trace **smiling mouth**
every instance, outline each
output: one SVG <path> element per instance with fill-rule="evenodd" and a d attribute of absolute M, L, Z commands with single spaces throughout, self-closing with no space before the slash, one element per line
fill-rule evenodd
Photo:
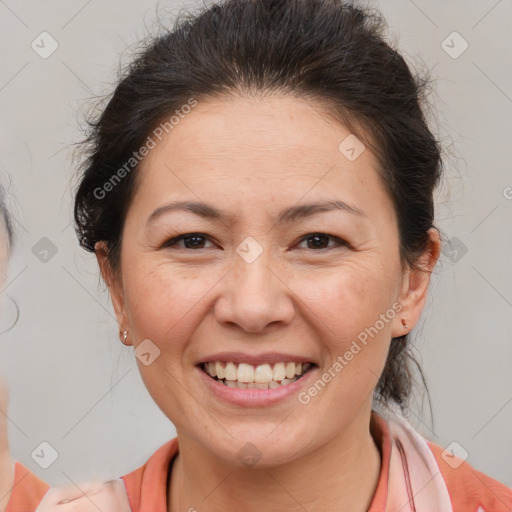
<path fill-rule="evenodd" d="M 199 368 L 207 374 L 208 376 L 230 388 L 247 389 L 273 389 L 290 384 L 301 378 L 308 372 L 312 370 L 316 365 L 312 363 L 279 362 L 272 365 L 270 364 L 253 365 L 245 363 L 239 363 L 218 361 L 199 364 Z"/>

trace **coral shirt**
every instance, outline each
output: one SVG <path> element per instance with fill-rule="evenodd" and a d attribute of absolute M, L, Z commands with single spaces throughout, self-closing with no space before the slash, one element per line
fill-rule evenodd
<path fill-rule="evenodd" d="M 427 442 L 439 469 L 440 474 L 448 492 L 453 512 L 512 512 L 512 489 L 477 471 L 467 463 L 460 460 L 454 464 L 446 454 L 442 458 L 443 448 L 435 444 Z M 167 512 L 167 485 L 170 465 L 178 451 L 178 438 L 174 438 L 159 448 L 143 466 L 122 477 L 132 512 Z M 373 412 L 370 428 L 381 454 L 381 471 L 375 492 L 368 512 L 386 512 L 390 511 L 388 500 L 388 479 L 390 475 L 390 462 L 392 450 L 396 449 L 391 437 L 388 422 L 381 416 Z M 20 463 L 16 461 L 15 470 L 15 482 L 10 500 L 7 507 L 7 512 L 34 512 L 50 488 Z M 416 510 L 415 504 L 411 504 L 410 510 Z M 82 510 L 80 506 L 68 510 Z M 57 510 L 67 510 L 64 505 Z"/>

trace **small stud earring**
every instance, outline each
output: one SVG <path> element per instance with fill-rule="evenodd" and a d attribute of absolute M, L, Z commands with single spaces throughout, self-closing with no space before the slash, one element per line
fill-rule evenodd
<path fill-rule="evenodd" d="M 128 336 L 128 332 L 126 330 L 124 331 L 123 332 L 123 344 L 126 344 L 126 341 Z"/>

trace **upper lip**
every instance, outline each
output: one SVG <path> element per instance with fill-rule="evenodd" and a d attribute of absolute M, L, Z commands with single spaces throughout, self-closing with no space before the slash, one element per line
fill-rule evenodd
<path fill-rule="evenodd" d="M 309 363 L 316 364 L 309 358 L 291 354 L 283 353 L 269 352 L 256 355 L 238 352 L 222 352 L 206 356 L 196 363 L 199 364 L 220 361 L 224 362 L 245 363 L 257 366 L 263 364 L 272 364 L 282 362 Z"/>

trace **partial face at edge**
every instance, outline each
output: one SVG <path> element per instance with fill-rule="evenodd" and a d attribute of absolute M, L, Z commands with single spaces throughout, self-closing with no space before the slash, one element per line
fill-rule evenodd
<path fill-rule="evenodd" d="M 7 266 L 9 258 L 10 253 L 10 249 L 9 236 L 6 225 L 5 226 L 5 221 L 0 213 L 0 290 L 4 286 L 6 278 Z"/>

